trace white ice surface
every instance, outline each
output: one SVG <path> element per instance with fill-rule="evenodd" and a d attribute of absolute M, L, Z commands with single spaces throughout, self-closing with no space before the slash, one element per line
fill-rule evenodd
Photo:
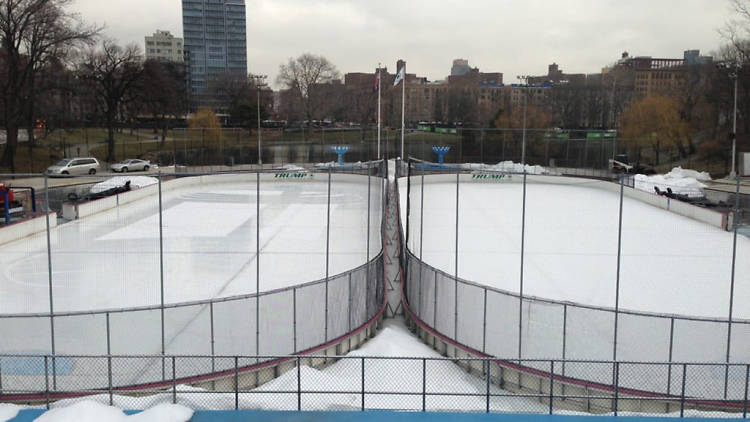
<path fill-rule="evenodd" d="M 619 306 L 623 309 L 701 316 L 727 318 L 729 307 L 733 237 L 731 233 L 625 197 L 624 205 Z M 617 258 L 619 197 L 617 193 L 591 187 L 582 179 L 579 185 L 528 184 L 525 235 L 524 295 L 614 308 Z M 459 258 L 458 273 L 461 278 L 512 292 L 519 292 L 523 184 L 511 182 L 492 184 L 465 183 L 460 185 L 458 244 Z M 455 274 L 456 188 L 454 183 L 425 183 L 423 233 L 420 237 L 420 181 L 416 178 L 412 187 L 409 249 L 426 262 L 450 274 Z M 750 318 L 750 289 L 750 239 L 740 236 L 737 241 L 737 254 L 733 318 Z M 406 179 L 400 179 L 402 218 L 406 222 Z"/>
<path fill-rule="evenodd" d="M 165 192 L 163 196 L 163 246 L 164 302 L 174 303 L 254 293 L 256 289 L 256 196 L 255 175 L 249 175 L 246 183 L 234 182 L 207 184 Z M 160 304 L 160 279 L 158 197 L 155 195 L 105 212 L 59 226 L 51 232 L 52 287 L 55 312 L 107 309 Z M 327 183 L 311 181 L 274 182 L 261 183 L 259 291 L 266 291 L 326 278 Z M 361 182 L 337 182 L 334 174 L 331 194 L 329 275 L 333 276 L 361 265 L 380 251 L 380 180 L 372 177 L 369 255 L 367 249 L 367 178 L 363 177 Z M 42 233 L 0 247 L 0 313 L 48 312 L 50 306 L 46 235 Z"/>

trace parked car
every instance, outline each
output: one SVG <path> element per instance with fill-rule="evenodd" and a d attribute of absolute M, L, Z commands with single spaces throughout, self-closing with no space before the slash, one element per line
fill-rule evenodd
<path fill-rule="evenodd" d="M 125 173 L 131 171 L 148 171 L 151 167 L 150 161 L 138 159 L 127 159 L 115 164 L 110 166 L 111 170 L 115 172 L 121 172 Z"/>
<path fill-rule="evenodd" d="M 88 157 L 84 158 L 77 158 L 63 159 L 54 165 L 47 168 L 47 174 L 54 175 L 66 175 L 95 174 L 100 169 L 100 165 L 96 158 Z"/>

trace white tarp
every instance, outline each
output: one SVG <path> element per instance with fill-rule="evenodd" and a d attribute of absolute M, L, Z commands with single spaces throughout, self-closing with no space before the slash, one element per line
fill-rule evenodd
<path fill-rule="evenodd" d="M 90 193 L 99 193 L 116 187 L 120 187 L 125 185 L 127 181 L 131 181 L 130 185 L 131 189 L 136 189 L 159 183 L 158 179 L 153 177 L 145 176 L 116 176 L 99 183 L 98 183 L 91 187 Z"/>

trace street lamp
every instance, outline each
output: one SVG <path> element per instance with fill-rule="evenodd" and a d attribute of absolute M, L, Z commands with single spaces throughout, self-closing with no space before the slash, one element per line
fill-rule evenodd
<path fill-rule="evenodd" d="M 516 77 L 518 80 L 523 82 L 524 92 L 523 120 L 522 135 L 522 151 L 521 164 L 525 166 L 526 140 L 526 117 L 527 113 L 528 93 L 528 83 L 529 75 L 520 75 Z"/>
<path fill-rule="evenodd" d="M 738 80 L 740 68 L 739 64 L 735 63 L 734 68 L 730 73 L 730 77 L 734 78 L 734 97 L 733 118 L 732 141 L 731 169 L 729 177 L 732 179 L 736 177 L 736 167 L 735 163 L 736 151 L 736 144 L 737 122 L 737 102 L 738 84 Z"/>
<path fill-rule="evenodd" d="M 251 75 L 254 81 L 257 89 L 257 109 L 258 143 L 258 165 L 262 166 L 262 146 L 261 123 L 261 90 L 265 85 L 265 81 L 268 75 Z"/>

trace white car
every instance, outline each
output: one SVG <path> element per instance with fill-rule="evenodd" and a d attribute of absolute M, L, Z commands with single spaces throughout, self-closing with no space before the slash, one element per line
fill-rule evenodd
<path fill-rule="evenodd" d="M 66 175 L 95 174 L 100 167 L 100 165 L 96 158 L 88 157 L 84 158 L 78 158 L 64 159 L 52 166 L 48 167 L 46 173 L 52 175 Z"/>
<path fill-rule="evenodd" d="M 125 173 L 131 171 L 148 171 L 151 167 L 150 161 L 143 160 L 137 159 L 126 159 L 119 163 L 114 164 L 110 166 L 111 170 L 114 172 L 121 172 Z"/>

